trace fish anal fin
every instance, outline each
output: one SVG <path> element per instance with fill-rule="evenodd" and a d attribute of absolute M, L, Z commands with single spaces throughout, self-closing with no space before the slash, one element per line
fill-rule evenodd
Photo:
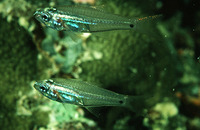
<path fill-rule="evenodd" d="M 85 107 L 87 110 L 98 118 L 101 116 L 100 110 L 102 109 L 99 107 Z"/>

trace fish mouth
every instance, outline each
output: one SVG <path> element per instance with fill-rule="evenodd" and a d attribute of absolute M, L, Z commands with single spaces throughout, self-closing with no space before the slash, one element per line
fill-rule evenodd
<path fill-rule="evenodd" d="M 35 82 L 33 86 L 37 91 L 39 87 L 39 86 L 38 82 Z"/>
<path fill-rule="evenodd" d="M 42 17 L 41 12 L 41 10 L 36 10 L 38 11 L 34 11 L 36 12 L 33 14 L 36 19 L 40 21 L 41 21 L 41 15 Z"/>
<path fill-rule="evenodd" d="M 35 16 L 39 13 L 37 11 L 33 14 Z"/>
<path fill-rule="evenodd" d="M 34 13 L 35 19 L 42 23 L 46 25 L 46 22 L 44 22 L 41 16 L 41 14 Z"/>
<path fill-rule="evenodd" d="M 36 10 L 34 14 L 32 15 L 36 16 L 39 15 L 41 11 L 40 10 Z"/>
<path fill-rule="evenodd" d="M 40 20 L 38 19 L 42 16 L 38 14 L 34 14 L 35 18 L 38 20 Z"/>
<path fill-rule="evenodd" d="M 41 19 L 41 15 L 37 14 L 36 13 L 35 17 L 38 21 L 43 22 Z"/>
<path fill-rule="evenodd" d="M 41 21 L 40 17 L 41 17 L 40 13 L 37 11 L 33 14 L 35 18 L 39 21 Z"/>
<path fill-rule="evenodd" d="M 41 15 L 39 11 L 35 11 L 35 13 L 33 15 L 36 17 L 40 17 Z"/>

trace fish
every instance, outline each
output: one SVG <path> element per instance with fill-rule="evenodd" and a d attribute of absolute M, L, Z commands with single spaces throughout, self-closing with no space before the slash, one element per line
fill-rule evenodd
<path fill-rule="evenodd" d="M 134 107 L 133 107 L 135 103 L 136 109 L 137 108 L 136 104 L 140 104 L 140 107 L 143 101 L 143 96 L 132 96 L 120 94 L 117 93 L 103 88 L 98 85 L 84 81 L 76 79 L 70 79 L 54 78 L 52 79 L 48 79 L 34 82 L 34 88 L 38 91 L 43 95 L 52 100 L 55 101 L 65 104 L 73 104 L 81 107 L 85 107 L 87 109 L 92 112 L 90 108 L 89 110 L 88 108 L 94 107 L 115 106 L 119 106 L 126 107 L 133 111 L 135 111 Z"/>
<path fill-rule="evenodd" d="M 139 18 L 132 18 L 132 19 L 121 16 L 103 11 L 98 9 L 94 7 L 76 6 L 68 6 L 64 7 L 57 8 L 53 7 L 49 7 L 37 9 L 34 15 L 37 20 L 42 23 L 46 26 L 55 30 L 60 31 L 69 31 L 87 33 L 102 32 L 106 31 L 119 30 L 139 30 L 137 29 L 144 25 L 143 24 L 155 19 L 156 19 L 163 15 L 156 15 Z"/>

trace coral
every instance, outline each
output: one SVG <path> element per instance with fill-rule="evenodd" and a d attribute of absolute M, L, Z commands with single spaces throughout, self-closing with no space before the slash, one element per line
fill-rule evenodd
<path fill-rule="evenodd" d="M 1 89 L 0 94 L 0 105 L 1 103 L 0 111 L 1 115 L 0 122 L 0 127 L 3 129 L 31 129 L 33 126 L 31 118 L 32 118 L 30 114 L 24 115 L 17 115 L 16 112 L 17 101 L 21 99 L 23 95 L 25 95 L 31 91 L 30 81 L 35 79 L 37 76 L 36 70 L 37 70 L 36 66 L 37 58 L 37 51 L 34 45 L 31 37 L 27 31 L 22 27 L 20 27 L 18 23 L 14 20 L 8 24 L 4 18 L 0 18 L 1 23 L 0 26 L 1 30 L 0 40 L 1 38 L 0 47 L 0 70 L 1 76 L 0 85 Z"/>
<path fill-rule="evenodd" d="M 199 41 L 200 26 L 199 22 L 200 12 L 197 4 L 190 1 L 168 3 L 174 5 L 181 4 L 189 9 L 182 8 L 178 11 L 172 5 L 169 12 L 169 5 L 164 2 L 153 0 L 143 2 L 138 0 L 133 1 L 129 0 L 125 2 L 121 0 L 107 0 L 97 1 L 93 0 L 91 4 L 98 3 L 103 10 L 131 18 L 159 14 L 154 11 L 158 6 L 163 12 L 163 21 L 145 25 L 144 27 L 135 31 L 115 31 L 79 36 L 70 32 L 59 32 L 45 27 L 34 19 L 33 14 L 36 9 L 42 6 L 57 5 L 61 5 L 65 2 L 71 4 L 75 4 L 71 1 L 61 0 L 38 1 L 18 0 L 1 0 L 0 5 L 1 20 L 0 29 L 1 33 L 0 38 L 0 71 L 1 75 L 0 86 L 0 128 L 5 129 L 96 129 L 100 128 L 111 129 L 200 129 L 199 112 L 200 89 L 199 82 L 200 67 L 199 56 Z M 89 81 L 101 83 L 103 87 L 116 92 L 129 95 L 144 95 L 144 99 L 139 102 L 135 102 L 132 106 L 147 113 L 143 115 L 133 112 L 125 108 L 116 107 L 103 109 L 102 115 L 103 119 L 97 119 L 80 108 L 73 106 L 68 106 L 48 100 L 34 90 L 31 85 L 37 80 L 51 77 L 78 78 Z M 192 11 L 188 17 L 188 11 Z M 176 93 L 177 98 L 172 94 Z M 147 105 L 147 108 L 140 107 Z"/>
<path fill-rule="evenodd" d="M 54 63 L 58 66 L 59 66 L 61 72 L 68 73 L 74 72 L 73 71 L 73 67 L 76 62 L 77 57 L 79 57 L 83 50 L 82 47 L 82 40 L 77 38 L 77 40 L 73 40 L 68 33 L 64 32 L 63 33 L 63 37 L 60 37 L 56 30 L 50 29 L 45 29 L 45 33 L 48 34 L 46 38 L 42 41 L 41 46 L 41 50 L 47 53 L 50 58 L 53 59 Z"/>
<path fill-rule="evenodd" d="M 48 61 L 42 60 L 45 65 L 37 64 L 41 63 L 38 59 L 38 52 L 32 40 L 33 39 L 25 29 L 18 24 L 17 18 L 14 18 L 9 24 L 5 19 L 1 18 L 1 31 L 6 35 L 0 35 L 1 40 L 0 47 L 0 60 L 1 64 L 0 65 L 1 79 L 0 84 L 1 88 L 0 95 L 1 100 L 0 103 L 1 104 L 0 111 L 1 119 L 0 127 L 3 129 L 26 129 L 41 128 L 52 127 L 49 123 L 51 124 L 55 123 L 54 127 L 56 127 L 57 123 L 61 123 L 64 121 L 71 121 L 79 119 L 75 113 L 77 113 L 76 109 L 73 107 L 67 111 L 70 112 L 64 116 L 63 113 L 67 113 L 62 104 L 59 105 L 55 104 L 51 106 L 47 99 L 45 99 L 38 97 L 39 93 L 36 93 L 36 90 L 33 91 L 32 85 L 30 84 L 32 80 L 36 80 L 43 76 L 37 76 L 41 73 L 46 73 L 46 69 Z M 80 118 L 83 123 L 87 125 L 87 123 L 92 121 L 85 120 L 85 118 Z M 41 69 L 41 71 L 37 70 Z M 49 74 L 45 74 L 46 76 Z M 54 108 L 53 110 L 50 108 Z M 60 108 L 63 107 L 63 109 Z"/>
<path fill-rule="evenodd" d="M 170 102 L 166 102 L 164 103 L 156 104 L 156 106 L 152 108 L 151 112 L 150 112 L 148 117 L 150 118 L 145 118 L 144 121 L 144 125 L 147 126 L 148 126 L 153 129 L 160 129 L 158 128 L 165 129 L 168 125 L 169 127 L 169 118 L 173 118 L 174 117 L 178 114 L 178 110 L 176 106 L 174 106 L 176 105 Z"/>

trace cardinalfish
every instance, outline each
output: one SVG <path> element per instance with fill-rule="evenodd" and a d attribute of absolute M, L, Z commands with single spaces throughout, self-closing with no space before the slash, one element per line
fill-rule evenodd
<path fill-rule="evenodd" d="M 34 84 L 34 88 L 40 92 L 43 95 L 50 99 L 64 104 L 67 103 L 77 105 L 81 107 L 84 107 L 94 114 L 89 108 L 93 107 L 112 106 L 121 106 L 129 108 L 133 111 L 136 111 L 135 108 L 139 109 L 138 108 L 135 104 L 140 104 L 140 106 L 143 106 L 142 101 L 143 103 L 143 97 L 139 96 L 130 96 L 116 93 L 109 90 L 104 89 L 96 85 L 83 81 L 75 79 L 64 79 L 56 78 L 54 79 L 50 79 L 37 82 Z"/>
<path fill-rule="evenodd" d="M 95 32 L 101 32 L 115 30 L 131 30 L 139 28 L 143 23 L 148 22 L 161 16 L 162 15 L 157 15 L 140 18 L 135 18 L 131 19 L 121 16 L 114 14 L 108 13 L 102 10 L 97 9 L 92 7 L 76 6 L 67 6 L 69 7 L 61 8 L 56 8 L 50 7 L 42 9 L 38 9 L 34 14 L 35 18 L 42 23 L 46 25 L 46 26 L 59 31 L 68 30 L 76 32 L 90 33 Z"/>

